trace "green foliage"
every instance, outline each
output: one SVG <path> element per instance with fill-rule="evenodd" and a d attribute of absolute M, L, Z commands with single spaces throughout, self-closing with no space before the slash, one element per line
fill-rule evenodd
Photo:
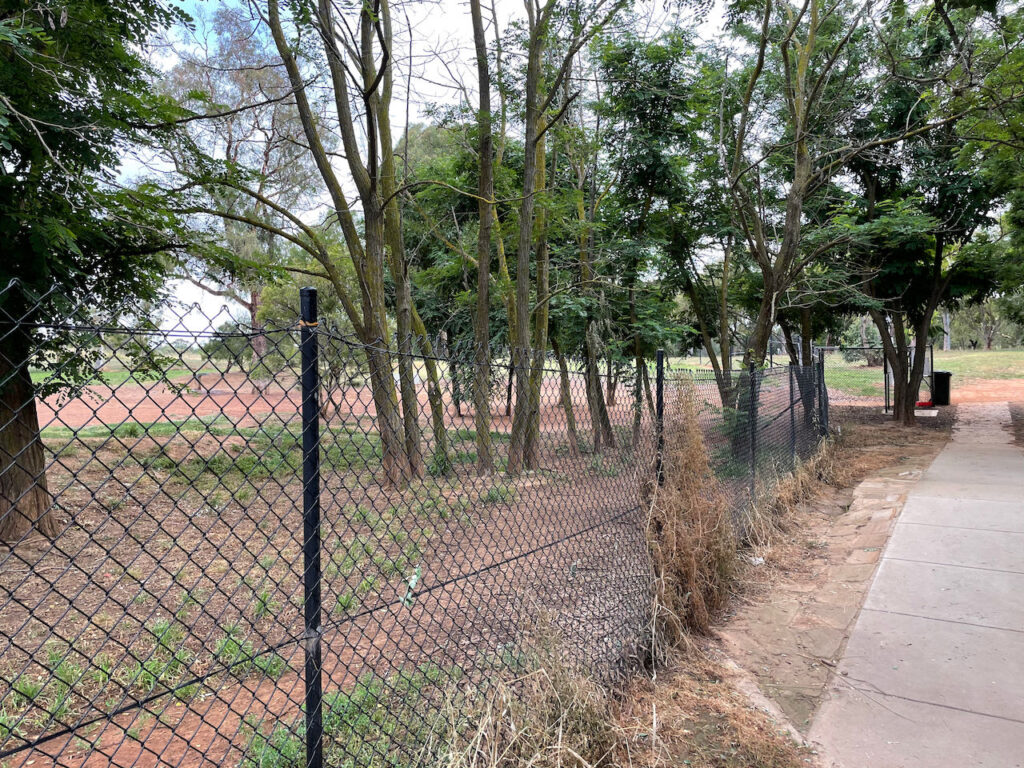
<path fill-rule="evenodd" d="M 15 316 L 34 304 L 39 296 L 55 287 L 60 295 L 45 296 L 33 317 L 66 317 L 71 303 L 85 301 L 89 308 L 116 305 L 125 298 L 154 299 L 167 265 L 160 253 L 177 246 L 173 220 L 143 189 L 131 194 L 111 184 L 126 144 L 142 144 L 156 136 L 147 126 L 165 122 L 177 112 L 150 89 L 151 70 L 142 54 L 152 34 L 189 19 L 183 11 L 160 0 L 83 1 L 59 6 L 32 4 L 0 20 L 0 153 L 0 234 L 6 254 L 0 269 L 0 288 L 17 278 L 23 290 L 4 296 L 5 310 Z M 55 357 L 40 354 L 39 367 L 59 367 L 65 379 L 75 380 L 92 375 L 91 362 L 85 355 Z M 55 334 L 44 340 L 51 351 L 62 349 L 67 335 Z"/>
<path fill-rule="evenodd" d="M 238 677 L 244 677 L 254 671 L 275 679 L 281 676 L 287 669 L 287 663 L 278 653 L 266 651 L 256 653 L 251 640 L 242 637 L 242 629 L 237 623 L 223 627 L 224 634 L 217 642 L 215 652 L 216 659 Z"/>
<path fill-rule="evenodd" d="M 496 483 L 482 493 L 479 498 L 480 502 L 484 504 L 491 504 L 501 502 L 509 503 L 515 499 L 515 491 L 513 487 L 504 483 Z"/>
<path fill-rule="evenodd" d="M 432 664 L 424 664 L 417 668 L 401 671 L 387 677 L 371 674 L 364 675 L 347 691 L 329 691 L 323 698 L 323 717 L 325 764 L 357 768 L 409 768 L 422 763 L 417 756 L 441 734 L 435 730 L 444 724 L 431 710 L 439 704 L 445 682 L 459 680 L 462 672 L 456 668 L 448 669 Z M 248 768 L 297 768 L 305 762 L 305 722 L 300 716 L 290 724 L 247 719 L 249 738 L 244 765 Z"/>

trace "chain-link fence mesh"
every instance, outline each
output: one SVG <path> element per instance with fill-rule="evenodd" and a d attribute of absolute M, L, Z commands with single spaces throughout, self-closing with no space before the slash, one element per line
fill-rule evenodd
<path fill-rule="evenodd" d="M 835 405 L 879 406 L 887 410 L 891 408 L 893 397 L 893 387 L 892 372 L 882 347 L 816 347 L 814 353 L 819 360 L 824 359 L 824 376 L 828 394 Z M 921 399 L 931 400 L 933 359 L 933 346 L 927 345 L 922 384 Z M 908 365 L 913 361 L 912 349 Z"/>
<path fill-rule="evenodd" d="M 250 329 L 227 315 L 113 310 L 58 295 L 28 296 L 15 283 L 0 292 L 0 532 L 8 547 L 0 555 L 0 759 L 6 766 L 306 765 L 307 755 L 322 752 L 326 765 L 407 766 L 424 764 L 442 705 L 458 687 L 517 670 L 532 626 L 549 622 L 572 658 L 605 679 L 644 658 L 653 587 L 645 534 L 647 492 L 657 473 L 660 425 L 673 422 L 676 391 L 692 386 L 702 401 L 701 427 L 716 468 L 741 510 L 755 484 L 770 482 L 812 453 L 827 422 L 821 377 L 813 367 L 732 372 L 727 382 L 706 371 L 657 373 L 654 363 L 617 386 L 579 360 L 490 353 L 488 419 L 477 419 L 475 355 L 399 353 L 381 343 L 365 343 L 298 309 L 285 327 Z"/>
<path fill-rule="evenodd" d="M 824 358 L 825 380 L 833 404 L 842 405 L 876 405 L 883 407 L 886 401 L 886 371 L 884 351 L 881 347 L 820 347 L 815 349 L 816 356 Z"/>

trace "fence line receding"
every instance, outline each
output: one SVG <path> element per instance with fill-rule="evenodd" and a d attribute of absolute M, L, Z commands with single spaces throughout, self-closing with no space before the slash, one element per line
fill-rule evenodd
<path fill-rule="evenodd" d="M 607 678 L 643 659 L 652 591 L 645 537 L 646 495 L 660 468 L 661 430 L 677 426 L 680 387 L 696 393 L 704 439 L 739 514 L 757 483 L 769 483 L 813 452 L 828 423 L 824 365 L 730 371 L 728 382 L 707 371 L 676 370 L 664 358 L 640 373 L 587 370 L 583 361 L 490 350 L 490 431 L 478 436 L 474 392 L 476 356 L 453 347 L 365 343 L 316 310 L 316 293 L 305 289 L 289 321 L 255 331 L 224 315 L 199 317 L 195 308 L 155 323 L 143 309 L 114 311 L 91 304 L 87 296 L 29 296 L 15 283 L 0 291 L 0 527 L 8 544 L 0 553 L 0 762 L 8 766 L 304 765 L 405 766 L 418 765 L 444 699 L 455 687 L 514 671 L 524 652 L 524 637 L 542 613 L 576 661 Z M 522 373 L 532 388 L 520 433 L 510 379 Z"/>

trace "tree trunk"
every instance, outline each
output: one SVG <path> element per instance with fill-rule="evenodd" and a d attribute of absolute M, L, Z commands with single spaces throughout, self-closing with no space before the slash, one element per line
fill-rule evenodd
<path fill-rule="evenodd" d="M 588 405 L 592 427 L 595 453 L 600 453 L 604 446 L 614 448 L 616 444 L 614 432 L 612 428 L 602 385 L 600 379 L 600 358 L 598 352 L 599 346 L 595 324 L 592 318 L 588 318 L 585 336 L 586 350 L 585 373 L 586 377 Z"/>
<path fill-rule="evenodd" d="M 508 370 L 504 415 L 508 418 L 512 413 L 513 391 L 515 362 L 514 356 L 510 351 L 510 356 Z"/>
<path fill-rule="evenodd" d="M 422 360 L 427 372 L 427 382 L 428 402 L 430 406 L 434 443 L 432 454 L 432 464 L 437 469 L 442 469 L 446 474 L 451 466 L 450 444 L 447 433 L 447 427 L 444 419 L 446 414 L 444 403 L 439 370 L 435 354 L 424 324 L 414 305 L 412 311 L 413 328 L 420 341 L 423 354 Z"/>
<path fill-rule="evenodd" d="M 537 303 L 534 312 L 533 364 L 530 372 L 529 396 L 523 445 L 522 466 L 531 471 L 539 467 L 540 415 L 541 398 L 548 342 L 549 308 L 549 251 L 547 237 L 547 208 L 542 204 L 536 216 L 535 232 L 536 272 L 536 295 Z M 546 139 L 541 135 L 536 144 L 536 193 L 543 193 L 546 188 Z M 539 128 L 542 132 L 546 127 L 546 119 L 542 116 L 539 122 Z M 510 466 L 513 461 L 510 454 Z"/>
<path fill-rule="evenodd" d="M 251 380 L 253 394 L 259 394 L 265 391 L 271 378 L 265 363 L 267 352 L 267 338 L 264 332 L 263 324 L 258 320 L 258 315 L 261 304 L 261 289 L 254 289 L 251 293 L 247 308 L 250 320 L 250 325 L 253 334 L 250 339 L 250 346 L 253 354 L 252 369 L 253 373 Z"/>
<path fill-rule="evenodd" d="M 567 362 L 555 335 L 551 336 L 551 344 L 559 365 L 560 375 L 560 400 L 566 420 L 566 429 L 570 456 L 580 456 L 579 439 L 573 406 L 571 386 Z"/>
<path fill-rule="evenodd" d="M 388 201 L 380 207 L 386 256 L 395 291 L 395 312 L 398 355 L 397 362 L 404 438 L 408 463 L 413 477 L 422 477 L 425 470 L 422 443 L 422 432 L 419 420 L 419 394 L 417 390 L 412 342 L 414 333 L 412 296 L 402 229 L 401 213 L 396 192 L 396 168 L 392 144 L 386 97 L 376 113 L 380 141 L 383 148 L 379 185 L 380 199 Z M 377 200 L 373 200 L 368 207 L 376 209 L 379 204 Z"/>
<path fill-rule="evenodd" d="M 23 363 L 27 357 L 27 344 L 16 342 L 17 331 L 6 338 L 7 349 L 0 356 L 0 541 L 12 545 L 18 543 L 34 529 L 50 539 L 58 533 L 58 525 L 51 506 L 51 497 L 47 489 L 46 460 L 40 435 L 35 394 L 27 364 L 15 368 L 12 362 Z"/>
<path fill-rule="evenodd" d="M 943 308 L 942 313 L 943 335 L 943 351 L 951 351 L 950 313 L 948 308 Z"/>
<path fill-rule="evenodd" d="M 807 375 L 808 367 L 801 365 L 801 360 L 809 358 L 810 352 L 797 347 L 793 340 L 792 331 L 788 324 L 780 321 L 780 327 L 782 331 L 791 363 L 796 367 L 795 377 L 803 412 L 803 419 L 805 427 L 809 428 L 813 426 L 815 397 L 816 396 L 814 380 L 812 376 Z M 810 345 L 810 339 L 805 337 L 801 339 L 801 346 Z"/>
<path fill-rule="evenodd" d="M 616 403 L 617 383 L 618 372 L 613 367 L 612 359 L 610 353 L 606 357 L 606 385 L 607 393 L 606 398 L 608 406 L 615 407 Z"/>
<path fill-rule="evenodd" d="M 477 244 L 477 291 L 474 330 L 475 351 L 474 360 L 474 412 L 479 474 L 489 474 L 494 468 L 490 413 L 489 296 L 490 264 L 493 215 L 490 201 L 494 196 L 493 173 L 493 150 L 490 95 L 491 87 L 486 40 L 480 0 L 470 0 L 470 4 L 476 57 L 480 102 L 477 120 L 479 176 L 478 183 L 478 206 L 479 226 Z"/>
<path fill-rule="evenodd" d="M 407 458 L 412 476 L 421 478 L 424 473 L 424 460 L 422 446 L 422 433 L 419 421 L 419 402 L 416 384 L 415 365 L 412 349 L 411 299 L 405 264 L 399 264 L 395 266 L 403 275 L 402 279 L 396 282 L 396 307 L 398 338 L 398 359 L 397 364 L 401 398 L 403 431 Z"/>
<path fill-rule="evenodd" d="M 366 353 L 370 371 L 371 387 L 382 446 L 383 466 L 387 480 L 394 484 L 402 484 L 413 476 L 414 468 L 409 461 L 409 436 L 404 430 L 395 387 L 392 357 L 388 348 L 388 333 L 384 311 L 383 269 L 384 261 L 384 250 L 382 212 L 373 206 L 364 203 L 365 219 L 365 260 L 363 266 L 364 318 Z"/>
<path fill-rule="evenodd" d="M 538 92 L 541 73 L 541 54 L 544 36 L 541 29 L 533 28 L 529 37 L 526 67 L 525 100 L 523 186 L 519 215 L 516 263 L 515 337 L 517 344 L 512 350 L 516 381 L 516 400 L 509 447 L 508 472 L 514 475 L 522 470 L 529 416 L 531 355 L 528 346 L 530 339 L 530 256 L 534 241 L 533 235 L 536 185 L 537 181 L 537 148 L 541 118 Z"/>
<path fill-rule="evenodd" d="M 383 189 L 395 190 L 394 165 L 388 118 L 392 88 L 392 58 L 385 54 L 383 71 L 378 71 L 376 44 L 390 51 L 392 39 L 389 3 L 379 2 L 377 14 L 367 5 L 359 13 L 359 57 L 357 73 L 346 67 L 338 48 L 338 28 L 334 5 L 326 1 L 315 4 L 315 24 L 328 68 L 344 158 L 362 203 L 363 229 L 362 239 L 351 206 L 334 167 L 334 158 L 323 145 L 319 122 L 307 95 L 307 82 L 281 20 L 278 0 L 268 0 L 266 18 L 277 50 L 292 87 L 294 103 L 306 137 L 306 144 L 329 196 L 358 279 L 361 316 L 357 312 L 326 248 L 310 251 L 322 265 L 365 347 L 382 453 L 382 465 L 387 483 L 402 484 L 422 468 L 419 441 L 411 439 L 418 428 L 414 404 L 406 402 L 404 426 L 396 395 L 385 306 L 384 273 L 387 250 L 403 261 L 400 217 L 394 214 L 398 201 Z M 350 80 L 360 91 L 365 120 L 365 145 L 361 145 L 349 97 Z M 402 283 L 403 269 L 394 274 L 400 317 L 407 305 Z M 411 359 L 403 354 L 401 379 L 413 389 Z M 409 329 L 399 317 L 399 344 L 411 344 Z M 384 210 L 384 199 L 394 206 L 390 213 Z M 378 155 L 382 148 L 385 156 L 382 164 Z M 403 399 L 408 399 L 408 388 L 403 388 Z"/>
<path fill-rule="evenodd" d="M 919 325 L 915 340 L 915 349 L 914 360 L 911 365 L 909 346 L 904 327 L 902 316 L 896 316 L 890 324 L 888 315 L 879 310 L 871 310 L 870 314 L 880 334 L 888 364 L 892 375 L 893 419 L 908 427 L 916 423 L 915 407 L 923 376 L 925 356 L 927 347 L 927 331 L 931 318 L 931 312 L 925 312 L 924 333 Z"/>
<path fill-rule="evenodd" d="M 452 383 L 453 399 L 457 416 L 461 418 L 463 416 L 462 409 L 462 404 L 463 396 L 457 363 L 450 358 L 449 361 L 449 373 Z"/>
<path fill-rule="evenodd" d="M 594 246 L 594 220 L 597 202 L 596 175 L 592 170 L 589 176 L 584 166 L 580 164 L 577 168 L 577 195 L 576 202 L 579 231 L 577 238 L 581 282 L 584 294 L 588 299 L 584 331 L 584 366 L 587 402 L 593 436 L 594 453 L 600 453 L 604 445 L 615 447 L 615 440 L 600 379 L 600 341 L 597 330 L 594 314 L 597 295 L 592 287 L 593 279 L 592 255 Z M 589 194 L 589 204 L 586 198 Z"/>
<path fill-rule="evenodd" d="M 632 445 L 635 450 L 639 444 L 641 432 L 643 409 L 643 373 L 644 361 L 638 354 L 634 360 L 635 369 L 634 374 L 633 418 L 632 431 Z"/>
<path fill-rule="evenodd" d="M 648 367 L 646 364 L 642 367 L 644 390 L 649 412 L 653 419 L 656 414 L 656 406 L 654 400 Z"/>

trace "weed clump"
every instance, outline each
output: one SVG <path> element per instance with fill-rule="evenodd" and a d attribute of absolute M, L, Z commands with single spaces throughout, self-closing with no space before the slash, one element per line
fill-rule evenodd
<path fill-rule="evenodd" d="M 679 415 L 665 424 L 665 442 L 663 458 L 663 483 L 650 485 L 647 537 L 655 578 L 654 652 L 656 656 L 684 641 L 687 630 L 707 632 L 713 614 L 725 605 L 736 563 L 737 541 L 731 518 L 731 505 L 712 468 L 698 421 L 698 407 L 693 388 L 682 383 L 677 390 L 677 403 L 672 412 Z"/>

